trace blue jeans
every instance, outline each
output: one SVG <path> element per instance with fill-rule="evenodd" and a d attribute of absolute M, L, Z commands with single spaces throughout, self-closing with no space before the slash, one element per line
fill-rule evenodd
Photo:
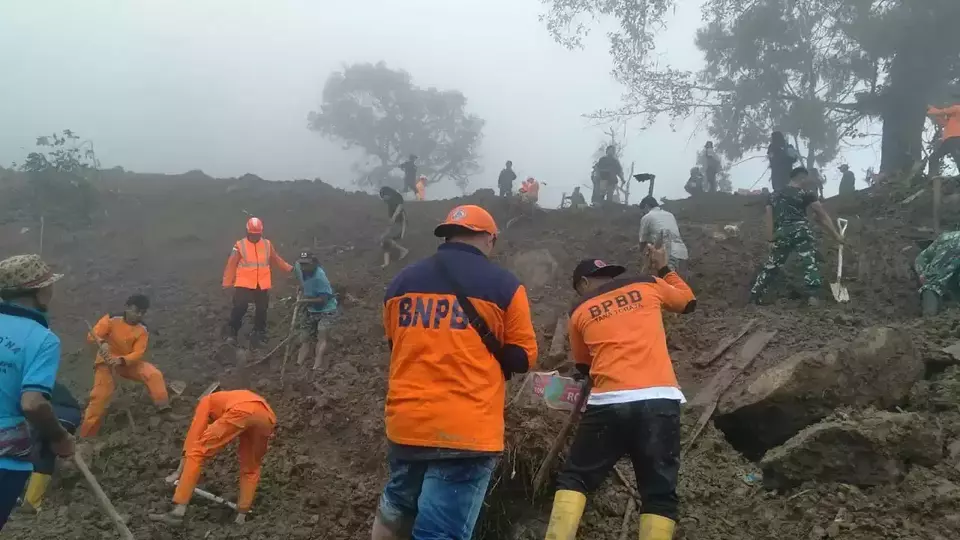
<path fill-rule="evenodd" d="M 493 456 L 424 461 L 389 460 L 389 478 L 381 497 L 378 512 L 382 523 L 396 534 L 416 540 L 470 540 L 494 469 L 499 458 Z"/>
<path fill-rule="evenodd" d="M 31 474 L 31 471 L 17 471 L 4 469 L 0 469 L 0 531 L 6 522 L 15 506 Z"/>

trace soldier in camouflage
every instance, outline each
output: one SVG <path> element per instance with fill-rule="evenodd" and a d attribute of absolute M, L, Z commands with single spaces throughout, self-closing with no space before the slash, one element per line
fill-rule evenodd
<path fill-rule="evenodd" d="M 959 293 L 958 276 L 960 272 L 960 231 L 942 233 L 933 243 L 920 253 L 915 262 L 915 268 L 921 284 L 920 290 L 923 316 L 934 316 L 939 312 L 943 297 L 949 292 Z"/>
<path fill-rule="evenodd" d="M 809 294 L 808 301 L 811 305 L 818 305 L 822 281 L 817 262 L 816 246 L 812 231 L 806 217 L 807 208 L 812 209 L 817 220 L 841 244 L 843 239 L 835 227 L 832 220 L 820 203 L 817 193 L 807 190 L 808 174 L 806 168 L 798 167 L 791 172 L 789 184 L 782 189 L 771 194 L 766 207 L 766 216 L 767 240 L 772 245 L 766 262 L 757 277 L 751 289 L 751 302 L 759 304 L 768 287 L 791 253 L 796 252 L 801 259 L 804 270 L 804 284 Z"/>

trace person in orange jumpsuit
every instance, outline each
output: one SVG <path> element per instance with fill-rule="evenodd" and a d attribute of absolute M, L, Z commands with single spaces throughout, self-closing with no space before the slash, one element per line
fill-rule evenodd
<path fill-rule="evenodd" d="M 228 341 L 235 343 L 245 315 L 251 302 L 255 305 L 254 330 L 250 338 L 251 346 L 255 348 L 263 343 L 266 335 L 267 313 L 269 306 L 269 292 L 272 287 L 271 264 L 274 264 L 289 274 L 293 271 L 293 266 L 286 262 L 277 252 L 270 241 L 263 237 L 263 223 L 259 218 L 251 217 L 247 222 L 246 229 L 247 233 L 246 237 L 236 242 L 225 266 L 222 283 L 224 289 L 233 289 L 233 304 L 228 325 Z"/>
<path fill-rule="evenodd" d="M 252 504 L 261 473 L 261 464 L 276 424 L 276 415 L 264 398 L 248 390 L 235 390 L 212 393 L 200 400 L 184 443 L 183 456 L 177 471 L 169 477 L 168 481 L 179 480 L 173 499 L 174 508 L 167 514 L 152 514 L 150 519 L 175 524 L 181 523 L 199 479 L 204 462 L 214 456 L 234 439 L 239 438 L 240 479 L 236 523 L 243 524 Z"/>
<path fill-rule="evenodd" d="M 937 123 L 943 127 L 943 138 L 941 143 L 930 160 L 939 159 L 947 155 L 952 156 L 957 167 L 960 168 L 960 93 L 954 96 L 958 102 L 943 109 L 932 107 L 928 108 L 928 113 Z"/>
<path fill-rule="evenodd" d="M 425 192 L 427 177 L 422 175 L 418 179 L 416 185 L 416 197 L 418 201 L 425 201 Z"/>
<path fill-rule="evenodd" d="M 93 437 L 99 432 L 111 397 L 115 389 L 114 375 L 145 384 L 152 401 L 162 413 L 170 410 L 169 399 L 163 375 L 155 366 L 143 359 L 148 345 L 149 333 L 142 320 L 150 306 L 148 296 L 136 294 L 129 297 L 122 315 L 104 315 L 93 328 L 93 334 L 88 336 L 88 341 L 99 344 L 95 361 L 94 382 L 80 431 L 80 437 Z"/>

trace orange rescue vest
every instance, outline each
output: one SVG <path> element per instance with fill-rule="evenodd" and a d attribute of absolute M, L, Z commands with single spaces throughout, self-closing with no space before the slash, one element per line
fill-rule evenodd
<path fill-rule="evenodd" d="M 239 255 L 239 260 L 237 264 L 236 275 L 233 286 L 243 288 L 268 290 L 272 286 L 270 265 L 272 253 L 272 245 L 270 241 L 262 238 L 259 242 L 254 243 L 245 238 L 236 242 L 234 249 Z"/>

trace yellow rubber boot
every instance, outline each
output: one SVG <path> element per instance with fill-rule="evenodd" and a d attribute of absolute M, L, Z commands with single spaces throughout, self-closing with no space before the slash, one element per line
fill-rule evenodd
<path fill-rule="evenodd" d="M 35 512 L 39 511 L 42 502 L 47 489 L 52 480 L 52 476 L 36 472 L 31 474 L 24 498 L 24 504 L 30 506 Z"/>
<path fill-rule="evenodd" d="M 546 535 L 546 540 L 575 540 L 576 535 L 586 502 L 586 497 L 583 493 L 567 490 L 557 490 Z"/>
<path fill-rule="evenodd" d="M 639 525 L 639 540 L 672 540 L 676 524 L 673 520 L 659 515 L 651 514 L 641 514 Z"/>

